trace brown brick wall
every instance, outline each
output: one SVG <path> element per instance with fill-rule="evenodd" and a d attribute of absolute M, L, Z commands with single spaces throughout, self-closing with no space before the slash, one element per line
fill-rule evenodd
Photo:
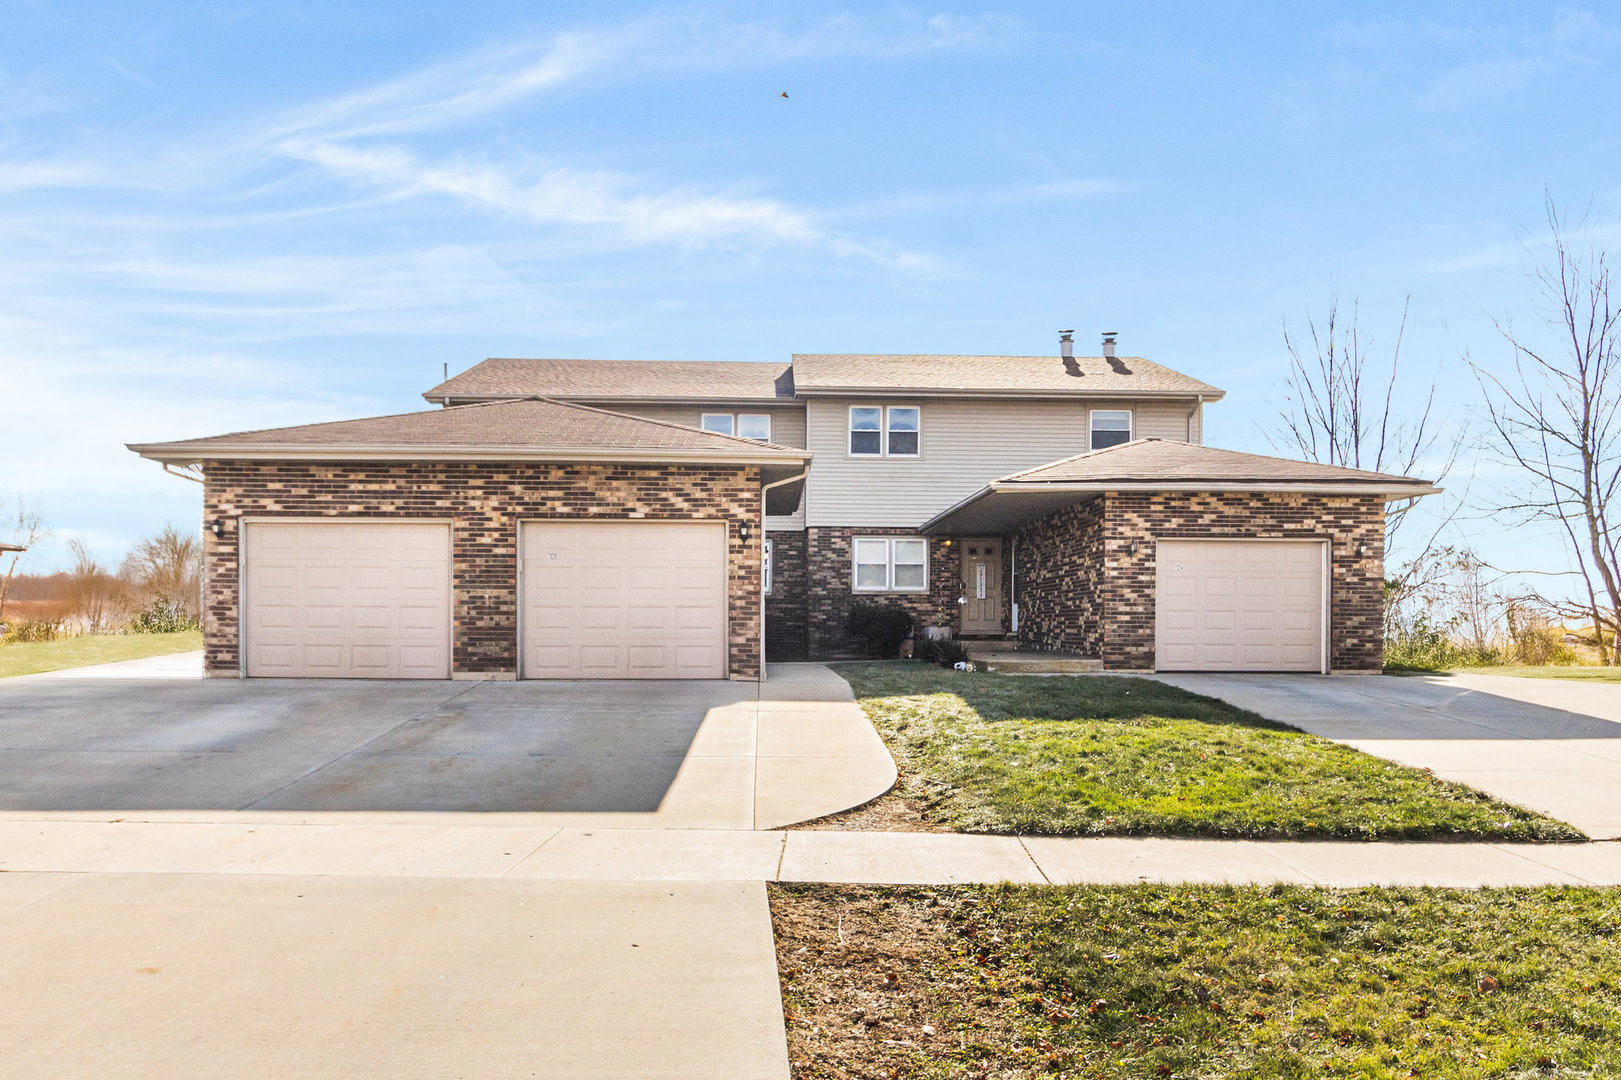
<path fill-rule="evenodd" d="M 1154 661 L 1155 538 L 1323 538 L 1331 541 L 1330 663 L 1333 670 L 1377 670 L 1382 666 L 1384 502 L 1379 496 L 1335 496 L 1275 493 L 1115 493 L 1027 525 L 1019 534 L 1020 641 L 1034 648 L 1070 650 L 1102 658 L 1111 669 L 1152 669 Z M 1139 544 L 1136 555 L 1129 553 L 1132 540 Z M 1357 556 L 1358 546 L 1366 546 L 1367 555 Z"/>
<path fill-rule="evenodd" d="M 602 464 L 270 462 L 224 461 L 205 464 L 205 521 L 224 520 L 225 534 L 218 540 L 205 530 L 205 665 L 210 674 L 233 676 L 238 673 L 238 516 L 450 519 L 453 539 L 453 672 L 460 674 L 511 674 L 517 667 L 517 527 L 519 520 L 544 518 L 665 519 L 751 522 L 753 533 L 747 542 L 728 529 L 729 669 L 732 678 L 759 678 L 761 649 L 760 543 L 763 532 L 758 468 L 726 466 L 622 466 Z"/>
<path fill-rule="evenodd" d="M 1008 546 L 1016 559 L 1015 587 L 1020 611 L 1019 640 L 1022 648 L 1068 652 L 1094 658 L 1102 655 L 1102 591 L 1103 499 L 1098 499 L 1072 506 L 1025 526 Z"/>
<path fill-rule="evenodd" d="M 808 655 L 808 618 L 809 588 L 806 533 L 802 531 L 792 532 L 767 532 L 773 543 L 773 589 L 765 598 L 765 647 L 767 660 L 775 662 L 805 660 Z"/>
<path fill-rule="evenodd" d="M 852 604 L 861 601 L 898 604 L 910 611 L 919 626 L 934 624 L 943 610 L 948 625 L 958 625 L 957 600 L 961 592 L 960 563 L 956 542 L 929 538 L 929 590 L 925 593 L 855 593 L 853 587 L 852 538 L 857 537 L 899 536 L 916 537 L 916 531 L 878 528 L 838 528 L 816 527 L 806 530 L 809 592 L 808 633 L 808 655 L 815 660 L 858 657 L 860 647 L 848 638 L 844 624 Z"/>

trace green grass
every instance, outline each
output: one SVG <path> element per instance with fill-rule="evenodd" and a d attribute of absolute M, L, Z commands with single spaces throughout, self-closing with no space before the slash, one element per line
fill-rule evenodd
<path fill-rule="evenodd" d="M 1610 683 L 1621 683 L 1621 668 L 1589 666 L 1505 666 L 1461 668 L 1451 670 L 1475 674 L 1496 675 L 1520 677 Z"/>
<path fill-rule="evenodd" d="M 88 635 L 48 642 L 20 643 L 0 646 L 0 678 L 198 650 L 202 648 L 202 635 L 200 631 L 166 634 Z"/>
<path fill-rule="evenodd" d="M 1582 838 L 1574 828 L 1432 776 L 1281 725 L 1225 703 L 1151 680 L 1122 677 L 1038 678 L 955 672 L 911 661 L 838 665 L 895 757 L 901 773 L 899 795 L 920 800 L 925 819 L 970 832 L 1057 835 L 1146 835 L 1275 838 L 1566 840 Z"/>
<path fill-rule="evenodd" d="M 815 1015 L 820 1032 L 790 1023 L 790 1047 L 799 1080 L 839 1076 L 838 1057 L 865 1054 L 868 1074 L 931 1080 L 950 1076 L 1241 1077 L 1257 1080 L 1328 1076 L 1364 1078 L 1613 1077 L 1621 1074 L 1621 890 L 1569 887 L 1504 890 L 1379 889 L 1327 890 L 1298 887 L 989 887 L 893 888 L 774 885 L 773 917 L 798 940 L 779 943 L 788 1016 Z M 880 1060 L 854 1040 L 839 1040 L 852 1009 L 843 999 L 862 999 L 910 1030 L 869 1029 L 864 1038 L 891 1039 Z M 897 975 L 889 995 L 865 990 L 887 963 Z"/>

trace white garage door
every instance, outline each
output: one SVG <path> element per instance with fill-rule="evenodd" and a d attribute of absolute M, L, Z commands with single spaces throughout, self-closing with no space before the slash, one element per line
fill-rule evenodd
<path fill-rule="evenodd" d="M 269 677 L 444 679 L 450 678 L 451 539 L 448 524 L 324 522 L 255 522 L 244 525 L 244 586 L 242 628 L 247 676 Z"/>
<path fill-rule="evenodd" d="M 1324 577 L 1325 543 L 1318 541 L 1209 541 L 1161 540 L 1157 542 L 1156 605 L 1156 668 L 1161 670 L 1322 671 L 1325 629 Z"/>
<path fill-rule="evenodd" d="M 523 678 L 726 678 L 727 669 L 726 526 L 708 523 L 556 521 L 524 523 L 520 529 Z"/>

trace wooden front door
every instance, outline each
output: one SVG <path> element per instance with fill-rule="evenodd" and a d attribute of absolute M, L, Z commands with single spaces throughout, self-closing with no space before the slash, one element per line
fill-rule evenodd
<path fill-rule="evenodd" d="M 1001 542 L 998 538 L 982 539 L 969 538 L 960 541 L 963 597 L 961 632 L 967 634 L 994 634 L 1003 632 L 1002 571 Z"/>

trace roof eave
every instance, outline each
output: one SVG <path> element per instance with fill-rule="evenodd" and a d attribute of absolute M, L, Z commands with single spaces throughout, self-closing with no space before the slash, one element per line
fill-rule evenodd
<path fill-rule="evenodd" d="M 742 403 L 764 405 L 794 405 L 796 398 L 781 396 L 763 397 L 743 395 L 640 395 L 612 396 L 597 394 L 573 394 L 549 392 L 543 395 L 535 393 L 441 394 L 427 392 L 421 396 L 431 404 L 479 404 L 493 402 L 530 399 L 540 395 L 551 400 L 579 404 L 608 405 L 715 404 Z"/>

